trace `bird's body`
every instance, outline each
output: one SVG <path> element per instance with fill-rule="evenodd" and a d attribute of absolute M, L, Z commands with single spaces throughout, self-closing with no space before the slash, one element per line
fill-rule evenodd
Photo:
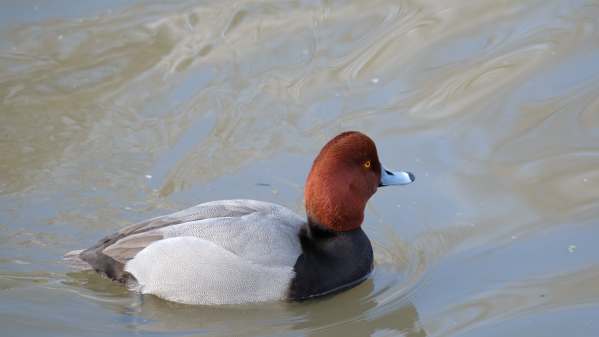
<path fill-rule="evenodd" d="M 359 133 L 345 133 L 332 140 L 318 156 L 311 171 L 306 188 L 307 217 L 303 218 L 284 206 L 255 200 L 225 200 L 208 202 L 171 214 L 155 218 L 129 226 L 100 240 L 96 245 L 84 250 L 67 253 L 67 258 L 116 280 L 127 284 L 141 293 L 155 295 L 168 300 L 191 304 L 228 304 L 283 300 L 301 300 L 331 293 L 351 287 L 366 279 L 372 270 L 373 256 L 371 244 L 360 226 L 366 201 L 387 176 L 387 182 L 402 184 L 413 181 L 413 175 L 399 176 L 383 169 L 378 160 L 373 141 Z M 360 152 L 357 147 L 358 169 L 345 169 L 349 162 L 342 162 L 343 166 L 336 168 L 336 156 L 328 157 L 331 152 L 348 143 L 348 140 L 367 142 L 367 150 Z M 341 183 L 335 178 L 326 175 L 336 171 L 348 181 Z M 346 211 L 346 203 L 352 207 Z"/>

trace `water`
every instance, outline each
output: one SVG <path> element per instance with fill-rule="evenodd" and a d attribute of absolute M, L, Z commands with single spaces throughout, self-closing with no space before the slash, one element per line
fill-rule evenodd
<path fill-rule="evenodd" d="M 356 1 L 351 3 L 328 1 L 181 1 L 168 3 L 117 0 L 93 4 L 62 0 L 49 2 L 25 1 L 3 3 L 0 15 L 0 324 L 3 336 L 370 336 L 598 336 L 599 328 L 599 150 L 599 1 Z M 206 201 L 224 198 L 253 198 L 280 203 L 302 212 L 302 186 L 314 155 L 331 136 L 348 129 L 362 130 L 375 139 L 386 167 L 415 171 L 418 180 L 410 186 L 381 189 L 369 203 L 364 227 L 375 247 L 376 272 L 367 282 L 338 296 L 297 304 L 275 303 L 209 308 L 173 304 L 149 296 L 141 297 L 91 273 L 73 273 L 60 261 L 64 251 L 89 246 L 98 238 L 132 222 Z"/>

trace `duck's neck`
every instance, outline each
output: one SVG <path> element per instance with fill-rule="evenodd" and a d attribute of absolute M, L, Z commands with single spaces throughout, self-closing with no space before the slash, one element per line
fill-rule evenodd
<path fill-rule="evenodd" d="M 311 239 L 326 239 L 334 237 L 339 235 L 339 232 L 329 229 L 330 227 L 321 224 L 314 220 L 310 217 L 308 217 L 307 221 L 303 229 L 305 236 Z"/>

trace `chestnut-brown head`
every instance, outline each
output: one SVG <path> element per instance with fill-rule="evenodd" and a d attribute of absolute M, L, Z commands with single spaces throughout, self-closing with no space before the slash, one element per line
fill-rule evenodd
<path fill-rule="evenodd" d="M 315 159 L 307 179 L 304 195 L 308 220 L 333 231 L 349 231 L 359 228 L 363 220 L 365 207 L 368 200 L 376 191 L 379 186 L 410 184 L 414 179 L 414 175 L 408 172 L 392 172 L 384 169 L 379 160 L 375 143 L 367 136 L 357 131 L 352 131 L 339 134 L 326 144 Z"/>

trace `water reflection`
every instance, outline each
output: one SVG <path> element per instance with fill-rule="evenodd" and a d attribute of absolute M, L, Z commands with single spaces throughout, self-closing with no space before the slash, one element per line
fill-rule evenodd
<path fill-rule="evenodd" d="M 380 309 L 378 301 L 372 295 L 374 288 L 372 279 L 352 291 L 338 296 L 334 300 L 330 298 L 315 301 L 315 303 L 295 304 L 291 306 L 298 317 L 302 317 L 302 321 L 293 326 L 294 330 L 302 330 L 310 336 L 338 336 L 349 332 L 356 336 L 371 336 L 379 333 L 390 334 L 396 334 L 400 333 L 405 336 L 414 337 L 423 337 L 427 335 L 424 329 L 420 326 L 418 312 L 412 303 L 406 300 L 394 303 L 391 308 Z"/>
<path fill-rule="evenodd" d="M 374 280 L 368 280 L 358 287 L 338 295 L 297 303 L 273 303 L 210 307 L 202 306 L 191 306 L 165 301 L 156 297 L 129 293 L 120 285 L 105 279 L 91 272 L 69 273 L 69 279 L 64 282 L 68 289 L 77 291 L 79 295 L 97 302 L 111 311 L 119 312 L 123 315 L 122 320 L 130 330 L 141 332 L 180 332 L 198 334 L 247 336 L 260 335 L 275 335 L 293 330 L 308 336 L 337 336 L 348 331 L 357 336 L 370 336 L 376 333 L 400 333 L 405 336 L 416 337 L 428 336 L 419 322 L 418 312 L 412 303 L 405 299 L 381 307 L 378 296 L 374 296 Z"/>

